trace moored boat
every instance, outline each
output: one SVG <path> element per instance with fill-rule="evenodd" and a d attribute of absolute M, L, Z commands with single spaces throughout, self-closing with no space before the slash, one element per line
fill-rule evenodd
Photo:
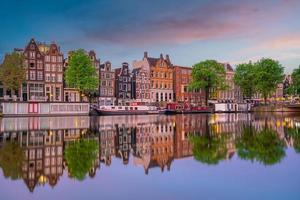
<path fill-rule="evenodd" d="M 183 105 L 176 103 L 168 103 L 166 109 L 165 114 L 184 114 L 201 113 L 211 113 L 212 111 L 209 107 L 199 106 L 192 106 L 186 103 Z"/>
<path fill-rule="evenodd" d="M 136 105 L 135 105 L 129 106 L 100 106 L 100 107 L 96 109 L 99 115 L 135 115 L 152 114 L 158 114 L 157 109 L 155 106 Z"/>

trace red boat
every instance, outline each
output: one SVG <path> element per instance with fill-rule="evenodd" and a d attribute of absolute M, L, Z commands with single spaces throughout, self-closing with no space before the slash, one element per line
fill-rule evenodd
<path fill-rule="evenodd" d="M 209 107 L 199 106 L 191 106 L 190 104 L 186 103 L 182 104 L 176 103 L 168 103 L 166 107 L 166 108 L 165 114 L 181 114 L 198 113 L 211 113 L 211 109 Z"/>

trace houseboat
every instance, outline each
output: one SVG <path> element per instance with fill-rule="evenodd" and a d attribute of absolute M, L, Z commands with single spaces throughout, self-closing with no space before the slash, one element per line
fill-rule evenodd
<path fill-rule="evenodd" d="M 193 106 L 187 103 L 182 104 L 176 103 L 168 103 L 165 112 L 165 114 L 183 114 L 200 113 L 211 113 L 212 110 L 208 107 L 200 106 Z"/>
<path fill-rule="evenodd" d="M 252 107 L 253 106 L 249 103 L 215 103 L 214 106 L 214 112 L 226 113 L 243 112 L 250 112 Z"/>
<path fill-rule="evenodd" d="M 2 102 L 0 105 L 2 111 L 2 115 L 5 117 L 26 116 L 55 116 L 76 115 L 89 115 L 90 109 L 89 103 L 64 102 Z"/>
<path fill-rule="evenodd" d="M 159 112 L 157 108 L 158 107 L 153 106 L 139 105 L 130 105 L 128 106 L 100 106 L 100 107 L 96 109 L 99 115 L 135 115 L 152 114 L 158 114 Z"/>

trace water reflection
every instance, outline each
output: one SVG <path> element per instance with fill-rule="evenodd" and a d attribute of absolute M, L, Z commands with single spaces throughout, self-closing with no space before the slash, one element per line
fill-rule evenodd
<path fill-rule="evenodd" d="M 292 116 L 237 114 L 218 114 L 214 115 L 187 115 L 165 116 L 156 115 L 146 116 L 117 116 L 95 117 L 43 117 L 21 118 L 1 118 L 0 153 L 0 166 L 5 177 L 13 180 L 18 179 L 23 179 L 29 190 L 33 191 L 36 186 L 48 184 L 53 187 L 57 184 L 64 172 L 71 178 L 78 180 L 83 180 L 87 177 L 93 178 L 102 165 L 111 166 L 114 158 L 120 159 L 125 166 L 131 161 L 139 169 L 143 169 L 145 174 L 151 174 L 151 168 L 159 168 L 162 172 L 171 170 L 172 162 L 176 159 L 192 156 L 201 163 L 215 166 L 223 160 L 229 160 L 236 154 L 238 158 L 265 165 L 273 165 L 283 160 L 285 156 L 285 150 L 289 147 L 294 147 L 296 152 L 300 153 L 300 117 Z"/>

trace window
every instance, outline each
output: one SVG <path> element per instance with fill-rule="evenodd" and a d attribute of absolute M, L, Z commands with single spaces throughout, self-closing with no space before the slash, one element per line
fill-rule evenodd
<path fill-rule="evenodd" d="M 46 74 L 46 81 L 48 82 L 52 81 L 50 79 L 50 74 Z"/>
<path fill-rule="evenodd" d="M 35 58 L 35 52 L 31 51 L 30 54 L 30 58 Z"/>
<path fill-rule="evenodd" d="M 57 76 L 57 82 L 62 82 L 62 76 L 63 75 L 59 74 Z"/>
<path fill-rule="evenodd" d="M 45 71 L 50 71 L 50 64 L 45 64 L 45 69 L 46 67 Z"/>
<path fill-rule="evenodd" d="M 34 71 L 30 71 L 30 80 L 35 80 L 36 78 L 36 72 Z"/>
<path fill-rule="evenodd" d="M 61 88 L 57 87 L 55 89 L 55 99 L 58 100 L 59 100 L 60 94 L 60 89 Z"/>
<path fill-rule="evenodd" d="M 60 72 L 64 71 L 62 69 L 62 65 L 60 64 L 58 64 L 57 67 L 58 71 Z"/>
<path fill-rule="evenodd" d="M 54 64 L 52 64 L 52 71 L 55 72 L 56 70 L 56 65 Z"/>
<path fill-rule="evenodd" d="M 39 71 L 37 73 L 37 80 L 43 80 L 43 72 Z"/>
<path fill-rule="evenodd" d="M 56 62 L 56 56 L 51 56 L 51 62 Z"/>
<path fill-rule="evenodd" d="M 55 80 L 55 74 L 53 74 L 51 75 L 52 79 L 52 82 L 55 82 L 56 78 Z"/>
<path fill-rule="evenodd" d="M 43 64 L 41 60 L 38 60 L 37 63 L 37 69 L 43 69 Z"/>
<path fill-rule="evenodd" d="M 34 68 L 34 66 L 35 68 L 34 63 L 30 63 L 30 68 Z"/>
<path fill-rule="evenodd" d="M 50 56 L 48 54 L 45 58 L 46 63 L 47 62 L 50 62 Z"/>

